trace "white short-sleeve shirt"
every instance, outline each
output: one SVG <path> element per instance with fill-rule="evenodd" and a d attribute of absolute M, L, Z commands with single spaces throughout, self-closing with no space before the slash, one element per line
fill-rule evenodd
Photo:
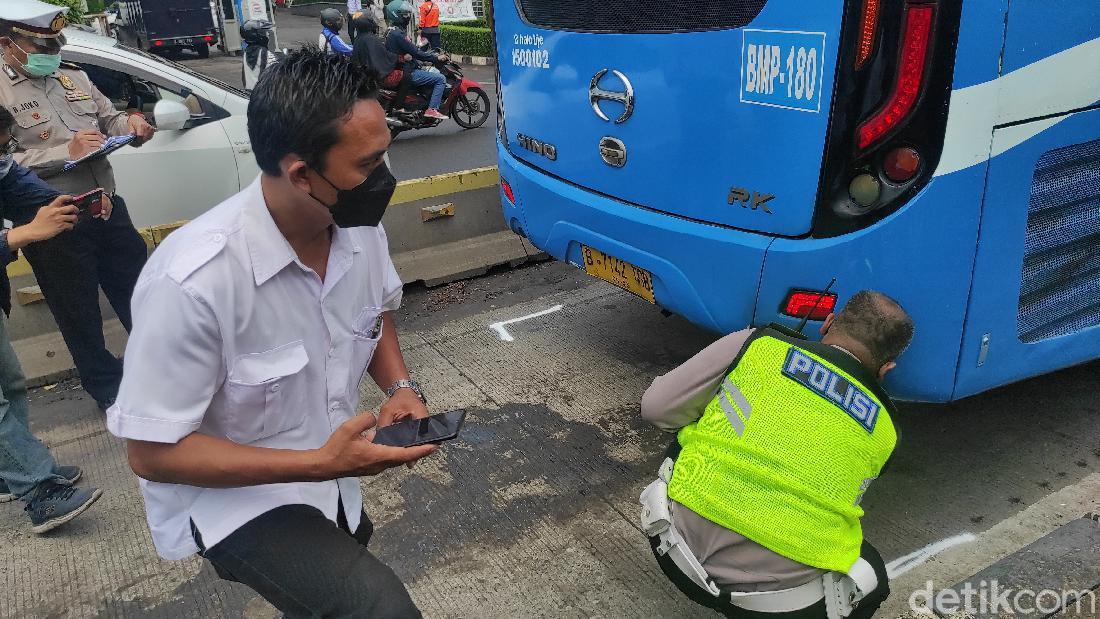
<path fill-rule="evenodd" d="M 381 335 L 382 313 L 400 306 L 402 291 L 383 228 L 334 229 L 325 280 L 301 263 L 269 214 L 259 179 L 247 188 L 172 234 L 156 249 L 141 274 L 132 300 L 133 328 L 126 349 L 123 380 L 116 403 L 108 412 L 108 428 L 116 437 L 174 444 L 194 431 L 258 447 L 307 450 L 321 447 L 338 426 L 358 412 L 359 386 Z M 228 489 L 212 489 L 140 480 L 153 540 L 161 557 L 178 560 L 198 552 L 190 527 L 192 521 L 209 548 L 258 515 L 285 504 L 311 504 L 335 522 L 339 496 L 352 531 L 359 527 L 362 499 L 358 478 L 345 478 L 334 481 L 288 483 Z"/>

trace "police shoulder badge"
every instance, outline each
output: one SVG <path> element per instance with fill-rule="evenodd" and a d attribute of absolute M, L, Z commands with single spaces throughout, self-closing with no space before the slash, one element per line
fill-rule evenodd
<path fill-rule="evenodd" d="M 58 79 L 63 88 L 67 90 L 76 90 L 76 85 L 71 78 L 67 75 L 61 74 Z"/>

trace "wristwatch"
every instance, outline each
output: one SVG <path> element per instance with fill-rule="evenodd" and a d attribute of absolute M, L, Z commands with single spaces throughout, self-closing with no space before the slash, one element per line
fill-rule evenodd
<path fill-rule="evenodd" d="M 399 390 L 403 388 L 407 388 L 412 390 L 419 397 L 424 404 L 428 403 L 419 383 L 415 381 L 403 379 L 397 381 L 387 388 L 386 393 L 387 397 L 391 397 Z"/>

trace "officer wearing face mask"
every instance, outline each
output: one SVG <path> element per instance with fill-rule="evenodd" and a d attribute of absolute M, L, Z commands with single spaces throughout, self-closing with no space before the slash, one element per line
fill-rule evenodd
<path fill-rule="evenodd" d="M 34 0 L 1 0 L 0 5 L 0 103 L 16 117 L 12 133 L 18 144 L 13 160 L 34 172 L 59 192 L 76 196 L 102 186 L 110 202 L 102 217 L 82 221 L 72 230 L 23 250 L 73 358 L 85 390 L 105 409 L 114 401 L 121 379 L 122 363 L 106 349 L 99 306 L 100 286 L 127 331 L 130 327 L 130 298 L 147 254 L 145 243 L 133 226 L 123 200 L 115 191 L 115 178 L 107 157 L 86 161 L 70 171 L 62 171 L 66 161 L 78 159 L 99 149 L 108 135 L 136 134 L 135 147 L 152 137 L 154 130 L 141 114 L 118 111 L 78 66 L 60 62 L 66 9 Z"/>

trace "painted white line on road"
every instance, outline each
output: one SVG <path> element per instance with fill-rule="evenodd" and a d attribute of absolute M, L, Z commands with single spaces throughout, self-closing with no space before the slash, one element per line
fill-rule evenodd
<path fill-rule="evenodd" d="M 560 304 L 549 309 L 510 320 L 494 323 L 489 325 L 490 329 L 496 332 L 502 341 L 509 342 L 514 341 L 514 338 L 505 327 L 508 325 L 547 315 L 564 309 L 564 305 Z"/>
<path fill-rule="evenodd" d="M 934 556 L 950 548 L 975 541 L 977 537 L 970 533 L 963 533 L 938 542 L 934 543 L 914 552 L 894 560 L 886 565 L 888 577 L 892 580 L 908 572 L 922 564 Z"/>

